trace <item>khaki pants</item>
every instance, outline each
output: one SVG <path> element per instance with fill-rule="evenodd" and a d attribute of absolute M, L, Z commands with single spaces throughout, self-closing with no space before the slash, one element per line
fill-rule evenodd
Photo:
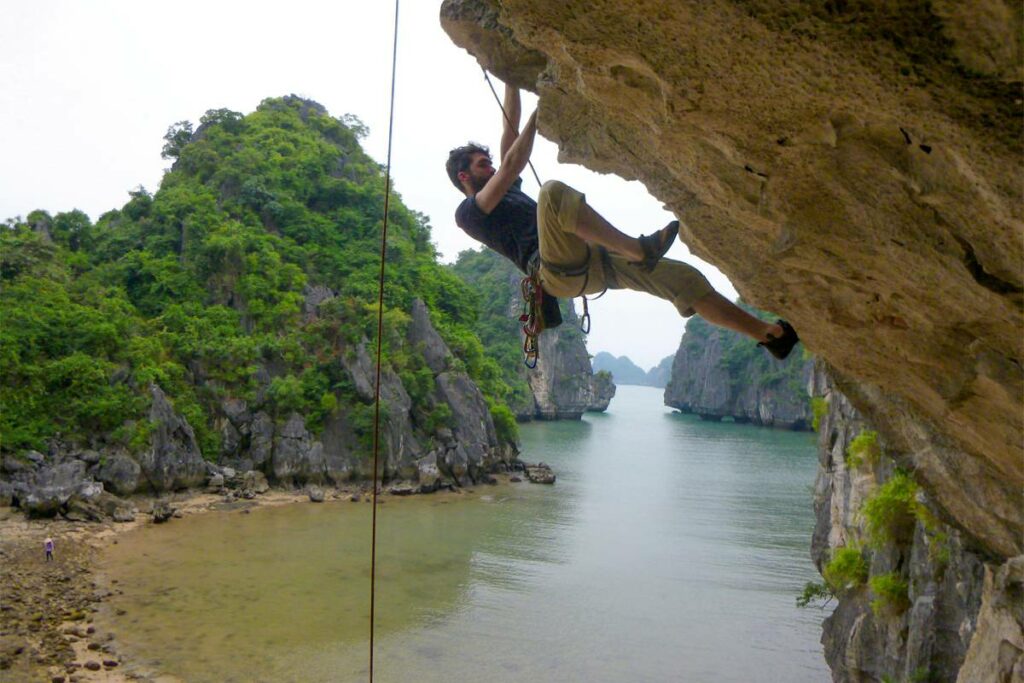
<path fill-rule="evenodd" d="M 559 181 L 548 181 L 541 188 L 538 199 L 539 252 L 543 263 L 540 269 L 540 278 L 545 290 L 553 296 L 567 298 L 600 293 L 611 286 L 649 293 L 672 302 L 683 317 L 694 315 L 693 303 L 715 290 L 704 276 L 689 264 L 662 258 L 651 273 L 646 273 L 617 254 L 608 254 L 612 274 L 606 273 L 606 266 L 596 245 L 591 247 L 575 233 L 580 205 L 586 200 L 583 194 Z M 567 276 L 554 271 L 572 271 L 580 268 L 588 263 L 587 275 Z"/>

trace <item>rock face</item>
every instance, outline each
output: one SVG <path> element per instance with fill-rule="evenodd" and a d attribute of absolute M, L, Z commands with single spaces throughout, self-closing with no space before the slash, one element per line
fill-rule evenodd
<path fill-rule="evenodd" d="M 816 525 L 810 555 L 821 571 L 841 548 L 858 549 L 867 567 L 866 577 L 838 595 L 838 607 L 824 622 L 822 644 L 835 681 L 924 680 L 950 682 L 1015 680 L 1012 672 L 1024 664 L 1024 605 L 1021 601 L 1022 557 L 1004 563 L 988 561 L 985 555 L 969 547 L 960 531 L 938 520 L 929 497 L 919 490 L 910 506 L 903 508 L 890 504 L 882 521 L 897 522 L 900 515 L 905 516 L 903 533 L 879 540 L 879 529 L 870 522 L 878 516 L 870 511 L 892 483 L 898 470 L 883 441 L 874 455 L 850 456 L 855 439 L 872 428 L 841 393 L 820 366 L 812 376 L 812 391 L 825 400 L 828 410 L 821 416 L 819 443 L 819 468 L 815 488 Z M 878 606 L 879 594 L 872 582 L 891 575 L 906 584 L 898 604 Z"/>
<path fill-rule="evenodd" d="M 1024 551 L 1024 498 L 1022 337 L 1024 292 L 1021 166 L 1021 32 L 1024 16 L 1019 4 L 990 0 L 968 3 L 910 0 L 896 7 L 878 3 L 789 3 L 781 0 L 659 3 L 640 0 L 613 3 L 470 0 L 446 0 L 441 7 L 441 23 L 452 39 L 501 79 L 540 95 L 539 132 L 560 145 L 560 159 L 640 181 L 682 220 L 681 236 L 693 253 L 722 269 L 746 301 L 789 319 L 809 349 L 831 365 L 837 385 L 920 487 L 929 507 L 961 543 L 994 565 L 985 625 L 1004 623 L 1006 603 L 994 594 L 1019 588 L 1007 563 Z M 964 662 L 990 661 L 998 650 L 1015 662 L 1019 637 L 984 636 L 979 627 Z M 985 590 L 981 576 L 965 567 L 963 593 Z M 852 637 L 865 626 L 855 620 L 837 631 Z M 996 680 L 988 674 L 962 680 Z"/>
<path fill-rule="evenodd" d="M 731 279 L 745 300 L 790 319 L 809 348 L 861 389 L 847 395 L 895 449 L 912 459 L 916 477 L 958 527 L 991 552 L 1006 559 L 1024 551 L 1024 460 L 1020 456 L 1024 388 L 1021 337 L 1024 290 L 1021 183 L 1021 8 L 1016 4 L 992 0 L 968 4 L 908 0 L 896 10 L 879 3 L 697 2 L 546 3 L 534 0 L 446 0 L 441 23 L 452 39 L 503 80 L 540 94 L 539 131 L 559 145 L 561 159 L 642 182 L 682 220 L 682 238 L 696 255 L 716 265 Z"/>
<path fill-rule="evenodd" d="M 728 416 L 739 422 L 796 430 L 810 430 L 813 418 L 806 389 L 814 363 L 803 358 L 799 349 L 783 362 L 773 359 L 746 338 L 736 333 L 712 327 L 700 319 L 694 318 L 688 323 L 673 363 L 671 375 L 664 394 L 664 403 L 685 413 L 697 414 L 704 419 L 716 421 Z"/>
<path fill-rule="evenodd" d="M 149 417 L 153 430 L 150 448 L 138 456 L 141 478 L 147 488 L 154 491 L 165 491 L 198 486 L 205 480 L 205 464 L 193 430 L 186 420 L 175 412 L 162 390 L 155 384 L 150 387 L 152 401 Z"/>
<path fill-rule="evenodd" d="M 606 410 L 610 403 L 616 392 L 616 386 L 610 373 L 604 372 L 595 372 L 592 378 L 592 403 L 588 406 L 587 410 L 591 412 L 602 412 Z"/>

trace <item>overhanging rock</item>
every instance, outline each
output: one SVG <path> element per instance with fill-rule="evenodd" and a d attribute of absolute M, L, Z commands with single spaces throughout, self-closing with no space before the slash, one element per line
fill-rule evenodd
<path fill-rule="evenodd" d="M 715 264 L 731 279 L 745 300 L 793 321 L 809 348 L 836 368 L 857 408 L 882 429 L 889 442 L 955 524 L 985 551 L 1007 559 L 1024 551 L 1024 458 L 1022 452 L 1024 253 L 1021 190 L 1021 6 L 1004 2 L 795 3 L 778 0 L 747 1 L 569 0 L 446 0 L 441 7 L 442 24 L 451 37 L 497 75 L 540 96 L 539 130 L 560 147 L 560 159 L 642 182 L 683 221 L 682 238 L 696 255 Z"/>

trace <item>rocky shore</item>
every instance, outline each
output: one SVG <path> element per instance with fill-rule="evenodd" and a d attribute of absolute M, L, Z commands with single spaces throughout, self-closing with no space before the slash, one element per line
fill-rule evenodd
<path fill-rule="evenodd" d="M 191 515 L 218 512 L 246 513 L 258 507 L 331 500 L 370 504 L 373 496 L 369 484 L 354 484 L 348 487 L 326 488 L 314 485 L 301 489 L 285 490 L 260 486 L 255 490 L 194 490 L 159 496 L 135 496 L 122 500 L 122 506 L 132 509 L 131 519 L 118 522 L 111 516 L 94 521 L 72 520 L 63 515 L 45 519 L 30 518 L 16 508 L 0 507 L 0 680 L 9 683 L 45 681 L 60 682 L 103 682 L 148 681 L 163 683 L 174 680 L 139 669 L 120 652 L 115 635 L 100 628 L 94 621 L 107 599 L 119 592 L 116 583 L 103 576 L 99 561 L 105 549 L 117 542 L 126 531 Z M 481 484 L 496 485 L 526 481 L 545 484 L 555 483 L 555 474 L 542 463 L 487 477 Z M 378 505 L 421 492 L 412 482 L 390 482 L 379 490 Z M 432 495 L 449 496 L 474 495 L 480 488 L 445 487 Z M 42 543 L 49 536 L 55 543 L 54 561 L 46 563 Z"/>

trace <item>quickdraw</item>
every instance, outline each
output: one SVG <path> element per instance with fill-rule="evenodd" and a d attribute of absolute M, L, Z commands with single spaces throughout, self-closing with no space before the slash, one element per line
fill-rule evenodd
<path fill-rule="evenodd" d="M 536 367 L 539 357 L 539 336 L 544 328 L 544 321 L 542 310 L 544 292 L 539 280 L 539 275 L 535 272 L 521 279 L 521 289 L 524 305 L 523 312 L 519 317 L 524 335 L 524 343 L 523 348 L 525 365 L 532 370 Z"/>
<path fill-rule="evenodd" d="M 523 348 L 525 365 L 530 369 L 536 368 L 539 357 L 539 334 L 549 326 L 544 314 L 545 294 L 539 276 L 539 262 L 531 263 L 530 274 L 520 280 L 521 292 L 523 300 L 523 310 L 518 319 L 522 326 L 524 337 Z M 544 263 L 548 269 L 565 276 L 584 276 L 584 282 L 579 294 L 583 301 L 583 310 L 579 322 L 580 330 L 587 335 L 591 328 L 591 318 L 588 305 L 588 297 L 582 293 L 585 289 L 588 275 L 587 265 L 571 270 L 557 267 Z M 558 316 L 551 326 L 559 325 L 562 317 Z M 606 294 L 605 289 L 594 300 Z M 553 313 L 557 314 L 557 308 Z M 557 304 L 556 300 L 551 303 Z"/>

